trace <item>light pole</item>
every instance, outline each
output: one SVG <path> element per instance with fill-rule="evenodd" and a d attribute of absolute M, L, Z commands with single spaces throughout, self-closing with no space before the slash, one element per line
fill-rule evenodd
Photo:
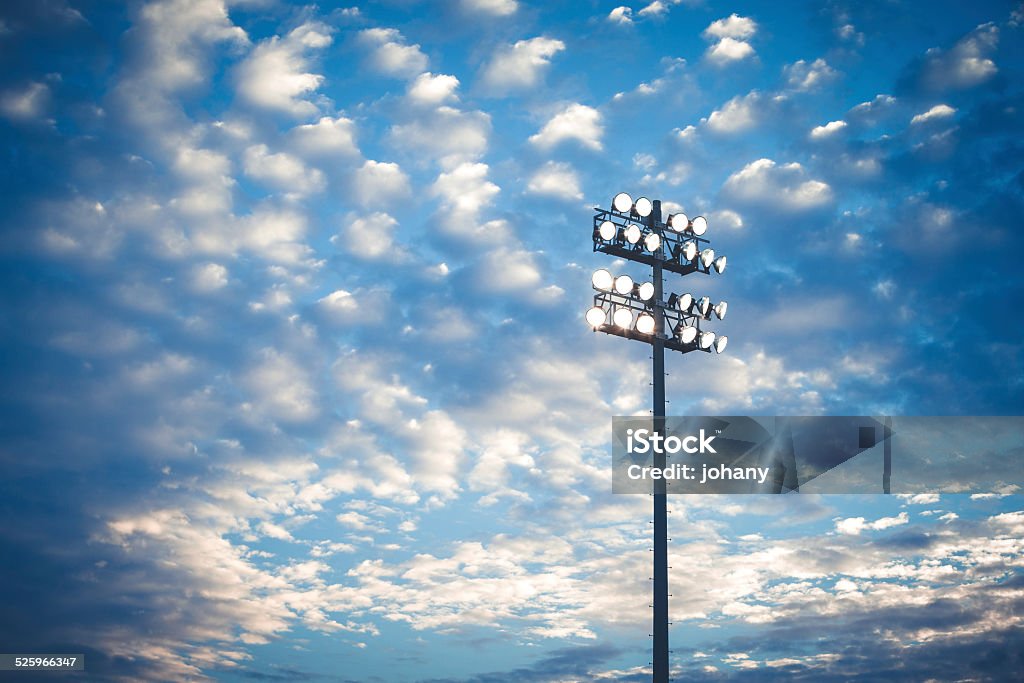
<path fill-rule="evenodd" d="M 708 223 L 702 215 L 691 220 L 683 213 L 672 214 L 662 223 L 661 201 L 640 197 L 634 202 L 628 194 L 620 193 L 614 197 L 610 211 L 595 207 L 593 234 L 593 250 L 652 267 L 651 282 L 636 284 L 627 274 L 614 277 L 608 270 L 598 269 L 591 278 L 595 291 L 593 307 L 586 312 L 586 321 L 594 330 L 649 343 L 653 352 L 653 405 L 654 427 L 664 437 L 665 398 L 664 375 L 664 352 L 666 348 L 684 353 L 699 351 L 723 353 L 729 338 L 700 328 L 712 315 L 724 320 L 728 306 L 724 300 L 713 306 L 708 296 L 695 299 L 691 293 L 672 293 L 665 299 L 663 289 L 663 270 L 683 276 L 693 273 L 725 272 L 726 256 L 717 256 L 704 236 Z M 669 683 L 667 507 L 666 479 L 658 478 L 653 483 L 653 683 Z M 666 468 L 666 456 L 663 450 L 654 454 L 653 468 Z"/>

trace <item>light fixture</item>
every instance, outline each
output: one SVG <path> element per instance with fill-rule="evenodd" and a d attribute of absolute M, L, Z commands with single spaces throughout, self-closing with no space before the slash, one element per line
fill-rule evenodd
<path fill-rule="evenodd" d="M 714 250 L 710 248 L 706 248 L 700 253 L 701 262 L 706 268 L 711 266 L 712 263 L 715 259 L 715 255 Z"/>
<path fill-rule="evenodd" d="M 723 353 L 728 343 L 728 336 L 719 336 L 715 341 L 714 347 L 717 353 Z"/>
<path fill-rule="evenodd" d="M 612 205 L 614 210 L 620 213 L 628 213 L 634 204 L 629 194 L 623 192 L 618 194 L 613 198 Z"/>
<path fill-rule="evenodd" d="M 624 234 L 627 241 L 631 244 L 636 244 L 641 239 L 642 233 L 640 227 L 635 224 L 630 224 L 625 230 Z"/>
<path fill-rule="evenodd" d="M 715 341 L 715 332 L 708 331 L 700 334 L 699 344 L 700 348 L 705 349 L 709 349 Z"/>
<path fill-rule="evenodd" d="M 683 244 L 681 252 L 686 261 L 691 262 L 695 259 L 698 252 L 697 244 L 691 240 Z"/>
<path fill-rule="evenodd" d="M 691 223 L 691 229 L 694 235 L 701 236 L 707 231 L 707 219 L 703 216 L 696 216 Z"/>
<path fill-rule="evenodd" d="M 697 303 L 697 307 L 703 317 L 707 318 L 711 309 L 710 297 L 704 296 L 699 299 Z"/>
<path fill-rule="evenodd" d="M 628 295 L 632 292 L 633 286 L 633 282 L 629 275 L 622 275 L 614 279 L 614 288 L 617 293 L 623 295 Z"/>
<path fill-rule="evenodd" d="M 697 336 L 698 331 L 696 327 L 684 324 L 680 324 L 677 328 L 676 333 L 680 341 L 684 344 L 689 344 L 693 343 Z"/>
<path fill-rule="evenodd" d="M 655 287 L 653 283 L 649 282 L 645 282 L 637 287 L 637 295 L 641 300 L 646 301 L 652 299 L 655 293 Z"/>
<path fill-rule="evenodd" d="M 602 291 L 609 291 L 612 289 L 614 281 L 610 272 L 604 269 L 599 269 L 594 272 L 592 276 L 592 283 L 595 288 Z"/>
<path fill-rule="evenodd" d="M 636 330 L 641 333 L 649 335 L 654 333 L 655 329 L 655 321 L 652 315 L 644 313 L 638 316 L 636 323 Z"/>
<path fill-rule="evenodd" d="M 728 307 L 728 303 L 725 301 L 721 301 L 713 309 L 716 316 L 719 320 L 723 320 L 727 312 Z"/>
<path fill-rule="evenodd" d="M 623 329 L 628 329 L 632 326 L 633 320 L 633 316 L 632 311 L 627 308 L 618 308 L 613 315 L 613 320 L 614 324 Z"/>
<path fill-rule="evenodd" d="M 652 232 L 647 235 L 644 241 L 646 249 L 651 252 L 657 252 L 661 245 L 661 237 L 656 233 Z"/>
<path fill-rule="evenodd" d="M 689 224 L 689 220 L 685 213 L 678 213 L 670 216 L 668 224 L 670 228 L 676 232 L 681 232 L 687 228 Z"/>
<path fill-rule="evenodd" d="M 638 216 L 646 218 L 653 212 L 653 204 L 647 197 L 639 197 L 636 201 L 633 207 Z"/>
<path fill-rule="evenodd" d="M 714 260 L 714 267 L 715 271 L 719 274 L 723 273 L 726 267 L 727 263 L 727 257 L 723 255 Z"/>
<path fill-rule="evenodd" d="M 692 306 L 693 302 L 693 298 L 691 294 L 686 293 L 677 297 L 677 306 L 680 311 L 684 312 L 688 312 Z"/>
<path fill-rule="evenodd" d="M 591 307 L 586 314 L 586 321 L 591 327 L 596 328 L 604 324 L 606 319 L 606 311 L 601 307 Z"/>
<path fill-rule="evenodd" d="M 610 221 L 605 221 L 600 224 L 598 232 L 601 239 L 608 241 L 613 239 L 616 233 L 616 225 Z"/>

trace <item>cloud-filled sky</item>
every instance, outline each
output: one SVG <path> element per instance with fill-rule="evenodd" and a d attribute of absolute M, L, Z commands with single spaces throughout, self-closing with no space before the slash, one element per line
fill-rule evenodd
<path fill-rule="evenodd" d="M 727 273 L 675 284 L 729 303 L 727 353 L 668 357 L 669 413 L 701 415 L 1011 415 L 1024 413 L 1024 235 L 1024 8 L 1011 2 L 726 3 L 693 1 L 538 3 L 515 0 L 298 5 L 272 0 L 31 1 L 0 6 L 0 111 L 2 226 L 0 639 L 5 651 L 85 652 L 90 680 L 311 680 L 457 683 L 649 680 L 649 497 L 611 494 L 610 416 L 645 414 L 650 405 L 648 350 L 641 344 L 591 332 L 583 320 L 597 266 L 642 277 L 641 269 L 591 252 L 591 215 L 620 190 L 662 199 L 669 209 L 708 216 L 713 246 L 730 257 Z M 695 680 L 1003 680 L 1023 676 L 1024 520 L 1019 495 L 681 497 L 672 500 L 673 667 Z"/>

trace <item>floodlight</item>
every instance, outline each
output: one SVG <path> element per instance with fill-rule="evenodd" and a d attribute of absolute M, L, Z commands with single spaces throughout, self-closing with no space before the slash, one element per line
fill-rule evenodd
<path fill-rule="evenodd" d="M 689 220 L 685 213 L 678 213 L 670 216 L 668 224 L 670 228 L 676 232 L 681 232 L 687 228 L 689 224 Z"/>
<path fill-rule="evenodd" d="M 700 348 L 705 349 L 709 349 L 715 341 L 715 333 L 710 331 L 700 333 L 699 344 Z"/>
<path fill-rule="evenodd" d="M 634 204 L 629 194 L 623 192 L 616 195 L 615 196 L 612 201 L 612 206 L 614 210 L 620 213 L 628 213 Z"/>
<path fill-rule="evenodd" d="M 701 216 L 696 216 L 691 223 L 691 229 L 694 235 L 701 236 L 707 231 L 707 221 L 705 217 Z"/>
<path fill-rule="evenodd" d="M 613 315 L 613 320 L 614 324 L 623 329 L 628 329 L 632 326 L 633 320 L 633 312 L 627 308 L 618 308 Z"/>
<path fill-rule="evenodd" d="M 684 324 L 680 324 L 676 329 L 676 333 L 678 337 L 683 344 L 690 344 L 696 339 L 698 331 L 696 327 Z"/>
<path fill-rule="evenodd" d="M 710 248 L 706 248 L 700 253 L 701 263 L 706 267 L 710 267 L 712 263 L 715 259 L 715 254 L 714 250 Z"/>
<path fill-rule="evenodd" d="M 610 291 L 613 286 L 614 280 L 610 272 L 604 269 L 599 269 L 594 272 L 592 276 L 592 283 L 594 288 L 603 291 Z"/>
<path fill-rule="evenodd" d="M 622 275 L 614 279 L 614 288 L 617 293 L 623 295 L 628 295 L 632 292 L 633 286 L 633 280 L 627 275 Z"/>
<path fill-rule="evenodd" d="M 600 307 L 591 307 L 586 314 L 586 321 L 591 327 L 596 328 L 604 324 L 606 319 L 606 311 Z"/>
<path fill-rule="evenodd" d="M 656 233 L 651 232 L 647 235 L 644 241 L 646 249 L 651 252 L 657 252 L 661 245 L 661 237 Z"/>
<path fill-rule="evenodd" d="M 624 234 L 627 241 L 631 244 L 636 244 L 641 238 L 642 232 L 639 226 L 635 224 L 630 224 L 625 230 Z"/>
<path fill-rule="evenodd" d="M 728 336 L 719 336 L 715 341 L 714 347 L 717 353 L 723 353 L 728 343 Z"/>
<path fill-rule="evenodd" d="M 647 197 L 639 197 L 636 201 L 633 207 L 636 213 L 641 217 L 647 217 L 653 212 L 653 204 Z"/>
<path fill-rule="evenodd" d="M 711 309 L 711 305 L 709 297 L 703 296 L 698 300 L 697 304 L 697 308 L 700 312 L 703 317 L 707 318 Z"/>
<path fill-rule="evenodd" d="M 613 239 L 616 233 L 616 225 L 610 221 L 605 221 L 601 223 L 598 231 L 600 238 L 606 241 Z"/>
<path fill-rule="evenodd" d="M 727 312 L 728 307 L 728 303 L 725 301 L 721 301 L 713 309 L 716 316 L 719 320 L 723 320 Z"/>
<path fill-rule="evenodd" d="M 696 256 L 698 251 L 696 243 L 692 241 L 687 241 L 682 246 L 677 248 L 677 257 L 681 255 L 685 261 L 692 262 Z"/>
<path fill-rule="evenodd" d="M 641 300 L 646 301 L 652 299 L 655 293 L 655 287 L 653 283 L 649 282 L 645 282 L 637 287 L 637 295 Z"/>
<path fill-rule="evenodd" d="M 688 312 L 692 306 L 693 302 L 693 298 L 691 294 L 686 293 L 677 297 L 677 306 L 680 310 L 684 312 Z"/>
<path fill-rule="evenodd" d="M 727 257 L 723 255 L 718 257 L 714 262 L 714 267 L 715 271 L 719 274 L 723 273 L 726 267 L 727 263 Z"/>
<path fill-rule="evenodd" d="M 655 320 L 650 314 L 643 313 L 638 316 L 636 323 L 636 330 L 641 333 L 649 335 L 654 333 L 655 329 Z"/>

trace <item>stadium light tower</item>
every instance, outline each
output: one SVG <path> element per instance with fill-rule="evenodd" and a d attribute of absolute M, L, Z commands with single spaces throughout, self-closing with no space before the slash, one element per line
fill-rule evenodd
<path fill-rule="evenodd" d="M 591 279 L 595 293 L 592 307 L 586 313 L 586 321 L 594 330 L 651 344 L 653 354 L 653 401 L 654 429 L 662 432 L 665 418 L 664 353 L 666 348 L 684 353 L 695 351 L 724 353 L 729 338 L 701 328 L 702 324 L 714 317 L 723 320 L 729 306 L 724 300 L 713 305 L 709 297 L 696 298 L 689 292 L 672 293 L 666 298 L 663 291 L 663 272 L 667 271 L 683 276 L 693 273 L 723 273 L 727 263 L 726 255 L 716 255 L 705 236 L 708 221 L 701 215 L 690 220 L 684 213 L 671 214 L 663 223 L 661 201 L 641 197 L 634 201 L 627 193 L 619 193 L 613 199 L 610 211 L 596 207 L 593 222 L 593 250 L 652 267 L 651 282 L 636 283 L 626 274 L 615 276 L 605 268 L 595 271 Z M 654 519 L 653 624 L 653 683 L 669 683 L 667 508 L 666 481 L 660 478 L 653 480 Z M 665 469 L 667 456 L 663 452 L 654 454 L 654 467 Z"/>

